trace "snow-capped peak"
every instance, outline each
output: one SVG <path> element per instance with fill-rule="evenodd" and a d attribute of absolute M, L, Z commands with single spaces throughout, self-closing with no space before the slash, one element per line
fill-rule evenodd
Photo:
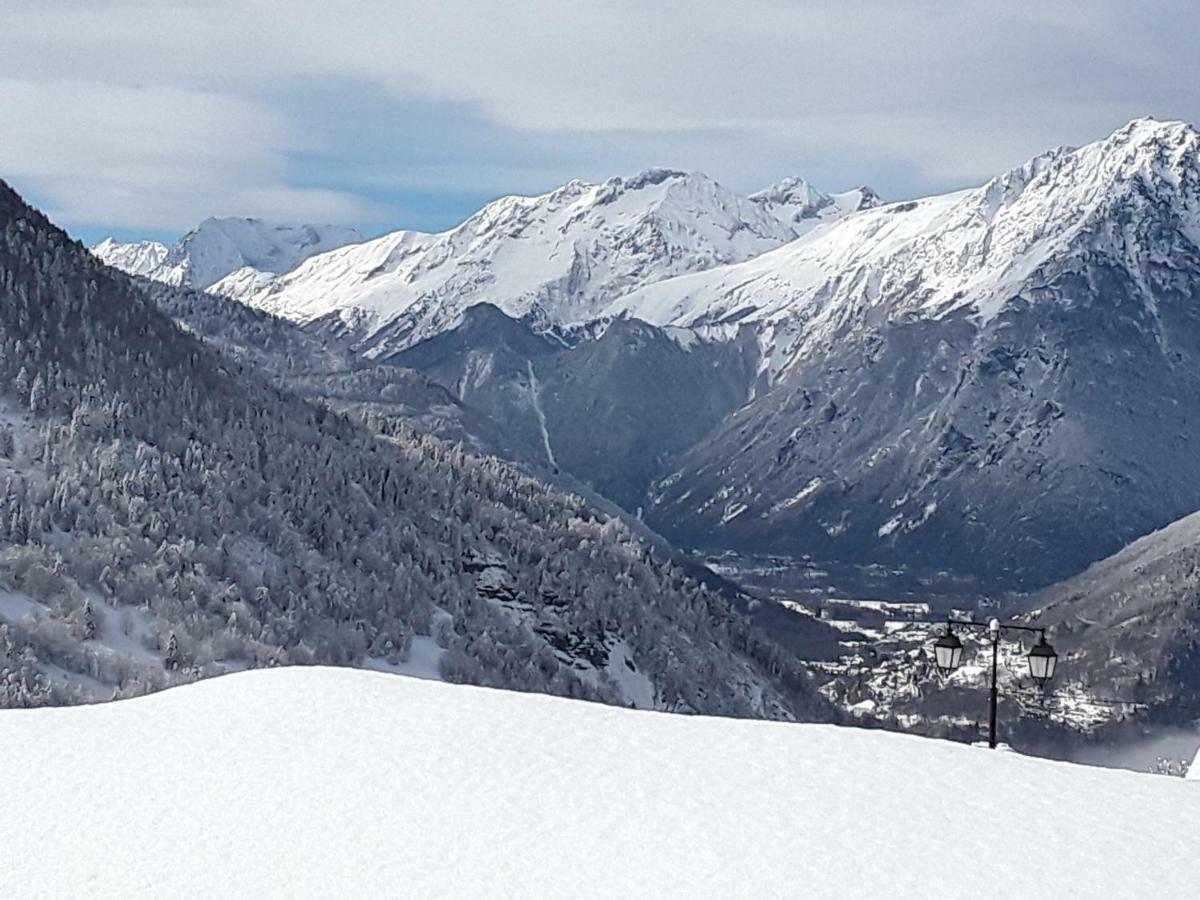
<path fill-rule="evenodd" d="M 1142 263 L 1156 253 L 1172 256 L 1172 246 L 1149 250 L 1146 223 L 1169 217 L 1173 233 L 1200 244 L 1200 133 L 1185 123 L 1138 119 L 1102 140 L 1079 148 L 1059 148 L 1037 156 L 977 189 L 865 209 L 747 262 L 649 285 L 622 298 L 611 312 L 682 327 L 733 321 L 764 323 L 763 342 L 771 351 L 768 367 L 777 371 L 786 361 L 829 336 L 836 327 L 871 307 L 890 316 L 943 316 L 963 307 L 985 320 L 999 313 L 1021 284 L 1049 260 L 1083 243 L 1125 267 L 1137 281 Z M 1112 224 L 1127 217 L 1129 227 Z M 787 341 L 774 339 L 782 328 Z"/>
<path fill-rule="evenodd" d="M 363 240 L 362 236 L 352 228 L 329 225 L 290 225 L 274 223 L 255 218 L 231 218 L 208 218 L 169 248 L 154 242 L 123 244 L 107 238 L 93 248 L 93 252 L 107 263 L 132 274 L 142 275 L 167 283 L 206 289 L 232 272 L 248 267 L 263 273 L 277 274 L 289 271 L 309 256 Z"/>
<path fill-rule="evenodd" d="M 686 181 L 689 177 L 688 173 L 680 170 L 658 167 L 652 167 L 628 178 L 617 176 L 610 178 L 601 185 L 602 191 L 595 197 L 598 203 L 608 202 L 622 191 L 635 191 L 662 184 L 668 181 Z M 697 180 L 707 180 L 707 176 L 697 172 L 693 177 Z"/>
<path fill-rule="evenodd" d="M 830 195 L 837 206 L 843 213 L 855 212 L 876 207 L 884 202 L 880 196 L 873 188 L 864 185 L 847 191 Z"/>
<path fill-rule="evenodd" d="M 162 265 L 170 249 L 164 244 L 154 241 L 119 242 L 110 237 L 103 240 L 92 248 L 92 252 L 104 263 L 133 275 L 148 276 Z"/>
<path fill-rule="evenodd" d="M 874 190 L 865 186 L 835 194 L 827 194 L 814 187 L 802 178 L 792 176 L 786 178 L 763 190 L 750 195 L 747 199 L 776 218 L 789 224 L 798 237 L 816 225 L 831 222 L 847 214 L 879 205 L 880 199 Z"/>
<path fill-rule="evenodd" d="M 750 195 L 748 199 L 755 203 L 765 206 L 778 207 L 783 206 L 816 211 L 830 204 L 833 198 L 817 189 L 802 178 L 793 176 L 785 178 L 767 188 Z"/>

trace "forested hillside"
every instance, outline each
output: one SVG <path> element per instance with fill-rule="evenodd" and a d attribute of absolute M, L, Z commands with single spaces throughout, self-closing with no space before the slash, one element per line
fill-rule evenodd
<path fill-rule="evenodd" d="M 0 182 L 0 368 L 4 425 L 0 435 L 0 677 L 5 705 L 35 705 L 136 693 L 174 681 L 250 666 L 317 662 L 427 672 L 447 679 L 536 690 L 663 709 L 781 717 L 825 715 L 804 677 L 776 646 L 751 633 L 719 596 L 649 549 L 623 525 L 501 463 L 393 424 L 384 438 L 281 390 L 178 328 L 130 278 L 105 267 Z"/>

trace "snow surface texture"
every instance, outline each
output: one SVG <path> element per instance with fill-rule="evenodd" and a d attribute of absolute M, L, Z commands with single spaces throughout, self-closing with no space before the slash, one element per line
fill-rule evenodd
<path fill-rule="evenodd" d="M 103 262 L 131 274 L 145 276 L 165 283 L 203 289 L 228 276 L 240 291 L 248 291 L 261 284 L 271 275 L 290 271 L 310 256 L 364 240 L 353 228 L 328 225 L 283 225 L 252 218 L 209 218 L 171 247 L 155 242 L 120 243 L 107 238 L 92 249 Z"/>
<path fill-rule="evenodd" d="M 1200 788 L 1183 780 L 1061 764 L 932 740 L 827 726 L 785 725 L 637 712 L 547 697 L 434 683 L 379 673 L 296 668 L 236 674 L 130 701 L 69 709 L 9 710 L 0 713 L 0 759 L 38 759 L 37 773 L 11 765 L 0 768 L 0 791 L 22 820 L 5 838 L 4 894 L 19 897 L 304 896 L 939 896 L 986 883 L 992 897 L 1193 897 L 1200 870 L 1194 837 L 1200 830 Z"/>
<path fill-rule="evenodd" d="M 371 356 L 395 351 L 457 325 L 466 307 L 490 301 L 514 318 L 528 317 L 546 327 L 598 319 L 615 299 L 636 288 L 673 276 L 749 259 L 856 209 L 876 204 L 875 193 L 866 188 L 834 196 L 823 194 L 799 179 L 790 179 L 751 197 L 739 197 L 703 174 L 654 169 L 626 179 L 613 178 L 599 185 L 574 180 L 548 194 L 532 197 L 509 196 L 492 202 L 453 230 L 438 234 L 401 231 L 313 258 L 281 278 L 254 284 L 237 275 L 215 285 L 213 290 L 305 325 L 329 317 L 360 339 Z"/>

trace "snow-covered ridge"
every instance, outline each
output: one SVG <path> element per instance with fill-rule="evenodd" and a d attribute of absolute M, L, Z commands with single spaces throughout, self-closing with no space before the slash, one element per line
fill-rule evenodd
<path fill-rule="evenodd" d="M 601 184 L 572 181 L 542 196 L 509 196 L 490 203 L 455 229 L 438 234 L 400 231 L 351 247 L 311 258 L 295 270 L 249 293 L 226 280 L 213 289 L 302 324 L 333 317 L 359 337 L 372 354 L 394 351 L 458 324 L 465 308 L 481 302 L 492 302 L 512 317 L 528 317 L 547 327 L 600 319 L 614 300 L 639 287 L 674 276 L 747 260 L 874 201 L 874 193 L 865 188 L 838 196 L 826 195 L 795 178 L 750 198 L 739 196 L 703 174 L 655 168 L 629 178 L 613 178 Z"/>
<path fill-rule="evenodd" d="M 153 241 L 119 242 L 110 237 L 103 240 L 92 248 L 92 252 L 105 263 L 132 275 L 149 277 L 161 268 L 170 250 L 165 244 Z"/>
<path fill-rule="evenodd" d="M 998 314 L 1020 286 L 1048 261 L 1085 242 L 1126 266 L 1137 279 L 1140 265 L 1163 250 L 1145 245 L 1135 227 L 1114 227 L 1118 209 L 1134 219 L 1151 207 L 1166 207 L 1177 216 L 1179 233 L 1194 243 L 1200 241 L 1200 133 L 1185 123 L 1138 119 L 1103 140 L 1077 149 L 1059 148 L 1039 156 L 975 189 L 871 208 L 801 236 L 798 240 L 748 261 L 646 286 L 620 299 L 610 311 L 659 324 L 692 327 L 734 321 L 759 324 L 770 369 L 777 371 L 794 358 L 830 339 L 839 327 L 875 308 L 891 319 L 907 316 L 942 317 L 964 308 L 985 320 Z"/>
<path fill-rule="evenodd" d="M 831 726 L 787 725 L 639 712 L 552 698 L 340 669 L 284 668 L 226 676 L 130 701 L 65 709 L 7 710 L 0 714 L 0 759 L 37 760 L 38 778 L 20 765 L 0 769 L 0 788 L 22 821 L 5 839 L 5 892 L 13 896 L 363 896 L 402 893 L 415 896 L 789 896 L 929 896 L 965 874 L 946 859 L 1032 861 L 1004 868 L 1005 896 L 1190 896 L 1200 872 L 1193 839 L 1200 828 L 1200 794 L 1184 780 L 1056 763 L 938 741 Z M 1017 803 L 1010 815 L 997 814 L 997 797 Z"/>
<path fill-rule="evenodd" d="M 231 274 L 248 268 L 258 273 L 277 274 L 289 271 L 309 256 L 363 240 L 362 236 L 352 228 L 328 225 L 284 225 L 253 218 L 209 218 L 170 247 L 156 242 L 121 243 L 109 238 L 96 245 L 92 250 L 102 261 L 131 274 L 146 276 L 166 283 L 204 289 Z M 241 284 L 249 277 L 241 271 Z"/>

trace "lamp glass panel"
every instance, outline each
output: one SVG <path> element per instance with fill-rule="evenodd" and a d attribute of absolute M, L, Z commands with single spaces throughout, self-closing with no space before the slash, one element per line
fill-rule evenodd
<path fill-rule="evenodd" d="M 1039 644 L 1028 656 L 1031 674 L 1035 680 L 1043 683 L 1052 679 L 1056 666 L 1057 658 L 1052 648 L 1044 644 Z"/>

